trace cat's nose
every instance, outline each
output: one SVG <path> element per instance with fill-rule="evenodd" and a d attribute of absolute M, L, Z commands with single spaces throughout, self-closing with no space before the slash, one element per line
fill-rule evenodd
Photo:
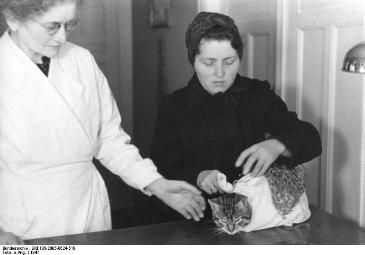
<path fill-rule="evenodd" d="M 235 229 L 235 225 L 233 224 L 227 224 L 228 233 L 229 232 L 233 234 Z"/>

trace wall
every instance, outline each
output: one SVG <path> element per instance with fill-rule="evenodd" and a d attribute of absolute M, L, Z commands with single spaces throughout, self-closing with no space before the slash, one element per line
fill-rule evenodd
<path fill-rule="evenodd" d="M 133 1 L 133 43 L 134 47 L 133 56 L 134 61 L 133 66 L 134 102 L 134 142 L 138 147 L 143 155 L 148 156 L 149 150 L 149 146 L 154 127 L 159 101 L 162 95 L 173 91 L 180 87 L 184 87 L 192 74 L 192 69 L 189 64 L 187 58 L 187 52 L 184 45 L 185 39 L 185 32 L 188 25 L 193 19 L 197 12 L 197 4 L 196 0 L 171 0 L 170 5 L 170 26 L 166 28 L 151 28 L 149 22 L 150 0 Z"/>

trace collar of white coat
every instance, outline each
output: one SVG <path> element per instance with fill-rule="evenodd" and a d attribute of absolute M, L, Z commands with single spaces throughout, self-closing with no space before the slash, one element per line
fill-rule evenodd
<path fill-rule="evenodd" d="M 53 77 L 53 72 L 55 69 L 58 70 L 57 78 L 59 74 L 75 87 L 79 87 L 81 89 L 85 88 L 81 83 L 77 81 L 77 70 L 75 70 L 74 65 L 70 62 L 70 58 L 65 57 L 68 51 L 70 51 L 74 44 L 67 42 L 62 45 L 58 55 L 51 57 L 50 70 L 48 78 L 52 81 Z M 34 69 L 38 71 L 38 68 L 34 62 L 14 43 L 9 34 L 9 30 L 6 30 L 0 39 L 0 47 L 4 48 L 3 52 L 6 52 L 7 56 L 2 56 L 2 60 L 6 62 L 4 63 L 0 60 L 2 64 L 14 62 L 18 65 L 21 64 L 24 66 L 25 70 Z M 39 73 L 47 79 L 40 71 Z"/>

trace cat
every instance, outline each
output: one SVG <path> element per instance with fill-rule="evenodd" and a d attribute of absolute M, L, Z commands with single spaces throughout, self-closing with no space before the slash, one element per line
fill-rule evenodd
<path fill-rule="evenodd" d="M 229 234 L 233 235 L 240 231 L 250 223 L 252 214 L 252 209 L 250 205 L 246 196 L 234 193 L 224 193 L 218 197 L 213 199 L 209 199 L 208 201 L 212 209 L 212 216 L 215 223 L 219 229 Z"/>
<path fill-rule="evenodd" d="M 266 179 L 269 186 L 268 192 L 270 192 L 273 205 L 276 209 L 279 215 L 284 219 L 299 202 L 302 195 L 305 191 L 305 167 L 299 166 L 289 169 L 284 166 L 273 164 L 265 174 L 264 176 Z M 247 196 L 236 193 L 224 193 L 220 196 L 213 199 L 207 199 L 212 209 L 212 217 L 219 230 L 220 230 L 231 235 L 241 231 L 245 231 L 244 228 L 251 222 L 253 211 Z"/>

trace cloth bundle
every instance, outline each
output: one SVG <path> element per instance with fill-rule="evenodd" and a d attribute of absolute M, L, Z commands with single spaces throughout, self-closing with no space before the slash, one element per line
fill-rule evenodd
<path fill-rule="evenodd" d="M 276 198 L 274 203 L 273 189 L 270 185 L 266 176 L 253 177 L 249 174 L 234 182 L 233 185 L 226 180 L 226 176 L 220 172 L 217 176 L 219 185 L 222 190 L 228 193 L 237 193 L 248 197 L 248 201 L 252 208 L 252 216 L 251 221 L 244 229 L 245 232 L 249 232 L 257 230 L 270 228 L 280 226 L 291 226 L 294 224 L 305 222 L 310 217 L 311 213 L 309 209 L 307 196 L 304 189 L 299 197 L 297 202 L 291 206 L 291 208 L 284 211 L 280 209 L 281 204 Z"/>

